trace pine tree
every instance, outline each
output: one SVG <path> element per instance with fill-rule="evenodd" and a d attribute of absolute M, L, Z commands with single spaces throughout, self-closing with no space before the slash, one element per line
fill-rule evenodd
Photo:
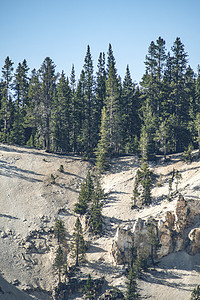
<path fill-rule="evenodd" d="M 98 173 L 95 178 L 95 184 L 94 191 L 92 197 L 92 205 L 90 215 L 89 223 L 90 231 L 95 235 L 101 234 L 103 230 L 103 225 L 102 208 L 102 204 L 101 202 L 104 198 L 104 192 L 101 186 L 100 180 L 100 176 Z"/>
<path fill-rule="evenodd" d="M 97 145 L 96 153 L 96 167 L 99 173 L 101 173 L 105 171 L 108 168 L 109 164 L 109 160 L 110 156 L 109 151 L 109 143 L 108 126 L 107 122 L 108 124 L 107 118 L 105 105 L 102 110 L 101 122 L 100 133 L 100 138 Z"/>
<path fill-rule="evenodd" d="M 86 213 L 88 206 L 87 199 L 88 201 L 87 189 L 86 184 L 84 181 L 81 186 L 81 189 L 79 193 L 78 202 L 76 203 L 75 204 L 74 212 L 78 214 L 83 215 Z"/>
<path fill-rule="evenodd" d="M 83 236 L 82 230 L 82 226 L 80 221 L 79 218 L 77 218 L 75 224 L 73 236 L 73 240 L 71 245 L 71 249 L 75 258 L 75 265 L 78 266 L 83 259 L 84 261 L 86 251 L 86 247 L 85 242 Z"/>
<path fill-rule="evenodd" d="M 113 45 L 109 44 L 107 56 L 107 66 L 106 73 L 108 78 L 109 71 L 111 67 L 111 65 L 115 68 L 116 63 L 112 48 L 112 46 Z"/>
<path fill-rule="evenodd" d="M 71 117 L 70 119 L 71 111 L 71 88 L 70 90 L 68 79 L 65 78 L 65 75 L 63 71 L 62 72 L 57 85 L 57 90 L 56 97 L 54 97 L 54 102 L 52 106 L 52 127 L 53 135 L 52 133 L 54 143 L 52 147 L 55 151 L 68 152 L 71 150 L 70 145 Z"/>
<path fill-rule="evenodd" d="M 6 142 L 8 142 L 9 137 L 9 133 L 12 125 L 12 115 L 13 107 L 11 89 L 12 85 L 13 73 L 13 63 L 8 56 L 5 60 L 5 63 L 2 69 L 2 73 L 3 83 L 1 105 L 0 114 L 2 122 L 1 139 L 1 141 Z"/>
<path fill-rule="evenodd" d="M 42 83 L 42 89 L 41 87 L 42 95 L 42 126 L 41 131 L 42 129 L 43 143 L 43 148 L 47 150 L 48 152 L 50 149 L 50 134 L 51 136 L 50 127 L 52 107 L 52 106 L 54 98 L 56 85 L 56 81 L 57 77 L 55 73 L 55 66 L 53 62 L 50 57 L 46 57 L 42 64 L 41 68 L 40 69 L 40 75 Z"/>
<path fill-rule="evenodd" d="M 147 163 L 145 162 L 144 161 L 140 169 L 138 169 L 136 174 L 135 183 L 134 181 L 133 198 L 134 206 L 141 202 L 143 206 L 144 205 L 148 205 L 151 204 L 152 200 L 152 196 L 151 194 L 153 174 L 150 170 Z"/>
<path fill-rule="evenodd" d="M 155 156 L 155 136 L 156 118 L 152 111 L 151 106 L 147 103 L 145 108 L 143 108 L 143 118 L 142 116 L 143 123 L 141 131 L 139 146 L 141 153 L 142 159 L 145 161 L 154 160 Z"/>
<path fill-rule="evenodd" d="M 195 288 L 194 289 L 192 292 L 191 297 L 190 299 L 193 300 L 200 300 L 200 286 L 199 285 Z"/>
<path fill-rule="evenodd" d="M 70 131 L 71 140 L 70 145 L 71 143 L 72 150 L 74 154 L 77 152 L 77 140 L 79 127 L 78 112 L 77 102 L 76 95 L 76 82 L 75 69 L 73 64 L 72 67 L 70 79 L 71 95 L 71 114 L 70 118 L 71 122 L 71 133 Z"/>
<path fill-rule="evenodd" d="M 86 178 L 86 182 L 85 180 L 86 184 L 88 193 L 88 200 L 87 200 L 88 202 L 91 201 L 93 195 L 94 189 L 94 185 L 91 175 L 90 170 L 88 170 Z"/>
<path fill-rule="evenodd" d="M 146 72 L 142 79 L 141 86 L 142 84 L 144 94 L 146 98 L 146 99 L 151 107 L 152 111 L 156 116 L 156 118 L 160 118 L 162 115 L 162 104 L 164 100 L 164 91 L 162 79 L 163 79 L 164 69 L 166 63 L 165 42 L 160 36 L 155 43 L 152 41 L 149 47 L 148 52 L 145 63 L 146 67 Z"/>
<path fill-rule="evenodd" d="M 184 49 L 184 46 L 181 41 L 180 38 L 176 38 L 172 48 L 172 73 L 171 71 L 172 77 L 172 84 L 171 82 L 172 90 L 172 108 L 175 114 L 175 118 L 176 122 L 174 128 L 176 142 L 176 151 L 184 151 L 184 145 L 189 143 L 189 135 L 187 130 L 187 126 L 184 125 L 188 122 L 189 118 L 189 100 L 186 95 L 185 88 L 185 76 L 187 64 L 187 54 Z"/>
<path fill-rule="evenodd" d="M 29 138 L 28 135 L 28 130 L 26 130 L 26 127 L 24 123 L 25 121 L 26 111 L 28 104 L 28 95 L 29 81 L 28 74 L 29 68 L 25 59 L 23 62 L 18 64 L 14 78 L 13 85 L 13 89 L 15 93 L 15 101 L 14 118 L 10 139 L 13 143 L 21 144 L 22 145 L 26 143 Z"/>
<path fill-rule="evenodd" d="M 138 291 L 137 282 L 136 283 L 137 276 L 134 269 L 134 266 L 132 266 L 129 268 L 128 281 L 126 283 L 126 294 L 125 299 L 128 300 L 135 300 L 139 299 L 139 295 Z"/>
<path fill-rule="evenodd" d="M 31 76 L 29 84 L 28 95 L 28 104 L 26 108 L 26 112 L 24 124 L 27 134 L 26 138 L 28 146 L 40 148 L 41 144 L 41 140 L 40 139 L 42 135 L 42 104 L 41 95 L 42 93 L 41 88 L 41 84 L 39 80 L 39 74 L 34 68 L 31 73 Z"/>
<path fill-rule="evenodd" d="M 108 72 L 106 84 L 106 97 L 105 101 L 106 107 L 106 111 L 108 119 L 107 120 L 108 128 L 107 128 L 109 136 L 109 150 L 111 154 L 118 154 L 122 147 L 121 146 L 122 141 L 121 126 L 122 119 L 120 107 L 120 101 L 121 85 L 119 79 L 118 79 L 116 70 L 115 65 L 115 60 L 113 56 L 112 49 L 109 48 L 110 54 L 108 58 Z"/>
<path fill-rule="evenodd" d="M 103 53 L 101 52 L 99 56 L 97 69 L 98 68 L 96 75 L 96 87 L 95 91 L 96 95 L 96 107 L 97 105 L 96 114 L 97 114 L 96 117 L 98 120 L 98 128 L 100 127 L 101 113 L 102 110 L 105 103 L 106 91 L 106 79 L 105 60 L 105 53 Z"/>
<path fill-rule="evenodd" d="M 162 81 L 164 73 L 164 69 L 165 69 L 167 54 L 166 56 L 165 42 L 163 38 L 159 37 L 156 41 L 155 48 L 155 52 L 156 70 L 155 74 L 156 72 L 157 81 L 160 82 Z"/>
<path fill-rule="evenodd" d="M 65 238 L 65 231 L 64 224 L 62 220 L 57 219 L 55 223 L 53 231 L 54 231 L 54 235 L 57 239 L 57 241 L 59 245 L 64 242 Z"/>
<path fill-rule="evenodd" d="M 24 59 L 22 63 L 19 63 L 17 68 L 16 70 L 15 77 L 13 83 L 13 88 L 15 92 L 15 96 L 17 107 L 19 107 L 23 109 L 25 109 L 25 106 L 28 105 L 28 95 L 29 79 L 28 74 L 29 68 L 27 64 L 27 61 Z"/>
<path fill-rule="evenodd" d="M 87 176 L 83 183 L 82 182 L 80 193 L 79 191 L 79 196 L 78 201 L 75 205 L 75 207 L 74 211 L 78 214 L 82 215 L 86 213 L 88 207 L 88 203 L 91 202 L 93 195 L 94 190 L 94 186 L 89 169 L 87 175 Z"/>
<path fill-rule="evenodd" d="M 58 273 L 58 281 L 60 285 L 61 279 L 61 272 L 63 268 L 64 264 L 64 256 L 63 251 L 60 245 L 59 244 L 57 251 L 56 250 L 56 255 L 54 263 L 54 267 L 57 269 Z"/>
<path fill-rule="evenodd" d="M 84 116 L 85 104 L 84 100 L 85 90 L 85 74 L 84 70 L 82 70 L 77 86 L 75 98 L 76 99 L 75 104 L 75 113 L 76 127 L 77 136 L 75 133 L 75 138 L 74 142 L 75 142 L 77 154 L 78 153 L 84 154 L 84 151 L 82 143 L 83 136 L 82 135 L 82 129 L 84 121 Z"/>
<path fill-rule="evenodd" d="M 166 156 L 168 151 L 170 148 L 169 135 L 170 137 L 169 131 L 169 127 L 167 123 L 167 121 L 163 121 L 160 125 L 158 130 L 156 131 L 155 140 L 158 144 L 159 146 L 159 150 L 163 152 L 164 158 L 166 161 Z"/>
<path fill-rule="evenodd" d="M 86 299 L 95 299 L 95 293 L 92 279 L 90 274 L 88 274 L 87 283 L 86 281 L 85 290 Z"/>
<path fill-rule="evenodd" d="M 127 66 L 126 71 L 125 77 L 123 82 L 121 98 L 122 123 L 123 141 L 123 149 L 124 147 L 126 153 L 132 152 L 136 152 L 135 145 L 135 138 L 137 138 L 139 133 L 140 127 L 140 123 L 141 123 L 138 112 L 140 107 L 138 91 L 138 89 L 136 89 L 136 86 L 132 81 L 130 73 L 129 66 Z"/>
<path fill-rule="evenodd" d="M 167 107 L 168 92 L 168 88 L 166 80 L 164 81 L 165 70 L 167 63 L 167 58 L 165 46 L 165 41 L 160 37 L 154 42 L 152 41 L 149 47 L 145 62 L 146 68 L 146 72 L 142 79 L 141 85 L 142 87 L 141 101 L 143 102 L 142 107 L 142 120 L 144 124 L 142 127 L 140 144 L 142 143 L 143 149 L 146 141 L 147 150 L 146 148 L 147 161 L 153 159 L 158 149 L 155 147 L 159 145 L 155 143 L 155 135 L 156 131 L 159 132 L 159 127 L 161 123 L 165 121 L 166 115 L 165 117 L 166 112 L 165 108 Z"/>
<path fill-rule="evenodd" d="M 97 127 L 95 124 L 94 113 L 95 115 L 95 100 L 94 89 L 95 85 L 93 71 L 93 63 L 91 54 L 90 49 L 90 47 L 88 46 L 86 55 L 84 63 L 84 75 L 85 73 L 84 82 L 84 105 L 83 109 L 84 116 L 82 124 L 81 132 L 81 136 L 82 152 L 83 152 L 85 157 L 88 158 L 92 156 L 93 152 L 93 150 L 96 144 L 97 134 Z"/>
<path fill-rule="evenodd" d="M 147 229 L 147 239 L 148 243 L 150 246 L 150 256 L 152 263 L 155 269 L 155 256 L 156 258 L 158 248 L 161 246 L 159 242 L 158 234 L 158 230 L 157 226 L 154 222 L 150 222 Z"/>

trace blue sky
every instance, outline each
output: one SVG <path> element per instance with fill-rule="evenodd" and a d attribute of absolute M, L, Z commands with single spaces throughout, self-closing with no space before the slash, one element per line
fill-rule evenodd
<path fill-rule="evenodd" d="M 8 55 L 15 64 L 15 68 L 25 57 L 31 70 L 40 67 L 45 57 L 49 56 L 54 62 L 59 73 L 63 69 L 68 77 L 71 72 L 72 65 L 74 63 L 77 80 L 83 65 L 88 44 L 90 47 L 95 69 L 97 64 L 100 51 L 107 53 L 109 43 L 111 43 L 116 61 L 118 73 L 123 79 L 125 73 L 126 65 L 128 64 L 134 81 L 139 82 L 145 70 L 144 62 L 151 40 L 155 41 L 160 35 L 166 42 L 166 49 L 170 50 L 176 38 L 180 37 L 189 56 L 189 63 L 195 72 L 200 61 L 200 0 L 169 0 L 163 1 L 159 0 L 103 0 L 99 1 L 91 0 L 26 0 L 0 0 L 0 69 L 4 64 L 5 59 Z"/>

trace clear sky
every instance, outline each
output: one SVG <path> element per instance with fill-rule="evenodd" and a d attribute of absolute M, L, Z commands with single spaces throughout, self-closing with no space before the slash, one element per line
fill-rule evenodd
<path fill-rule="evenodd" d="M 195 72 L 200 61 L 200 0 L 102 0 L 98 1 L 92 0 L 0 0 L 0 69 L 4 64 L 5 58 L 9 56 L 16 66 L 26 58 L 29 67 L 39 69 L 45 57 L 49 56 L 54 62 L 59 73 L 63 69 L 68 77 L 71 72 L 72 65 L 74 63 L 77 80 L 83 65 L 88 44 L 90 47 L 95 69 L 97 64 L 100 51 L 107 54 L 109 42 L 111 43 L 116 61 L 116 65 L 119 75 L 123 78 L 128 63 L 134 81 L 139 82 L 145 70 L 144 62 L 151 40 L 155 41 L 160 35 L 166 42 L 166 49 L 170 50 L 176 38 L 180 37 L 189 56 L 189 63 Z"/>

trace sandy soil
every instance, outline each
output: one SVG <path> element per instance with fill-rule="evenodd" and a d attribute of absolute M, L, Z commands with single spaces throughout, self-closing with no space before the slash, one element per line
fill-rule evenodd
<path fill-rule="evenodd" d="M 1 254 L 0 269 L 4 279 L 0 278 L 0 287 L 6 293 L 0 294 L 0 298 L 7 296 L 10 287 L 10 293 L 20 293 L 20 289 L 29 291 L 30 295 L 25 297 L 39 299 L 50 299 L 50 295 L 30 291 L 38 288 L 45 291 L 50 291 L 57 280 L 52 266 L 55 256 L 56 242 L 52 235 L 51 231 L 57 217 L 61 218 L 64 222 L 69 241 L 72 234 L 76 217 L 73 211 L 74 204 L 77 200 L 81 182 L 86 176 L 89 163 L 82 161 L 80 157 L 56 155 L 33 149 L 22 147 L 0 145 L 0 187 L 1 191 L 0 204 L 0 244 Z M 139 160 L 133 156 L 129 156 L 112 160 L 110 171 L 105 174 L 102 179 L 103 186 L 108 195 L 103 208 L 103 212 L 105 224 L 105 235 L 98 239 L 91 238 L 86 232 L 85 238 L 91 241 L 87 253 L 87 263 L 81 268 L 83 277 L 87 278 L 87 273 L 91 273 L 92 277 L 104 276 L 109 284 L 125 289 L 125 279 L 123 266 L 115 266 L 110 253 L 113 240 L 118 225 L 128 223 L 139 218 L 147 218 L 151 216 L 162 219 L 164 218 L 166 211 L 174 211 L 176 200 L 169 202 L 166 198 L 168 191 L 168 179 L 173 169 L 178 169 L 182 175 L 182 179 L 180 183 L 179 188 L 184 197 L 199 201 L 200 197 L 200 162 L 196 161 L 189 165 L 181 161 L 179 154 L 171 156 L 167 163 L 151 164 L 152 168 L 157 175 L 154 186 L 153 193 L 154 201 L 152 205 L 139 211 L 131 209 L 131 199 L 136 171 L 139 166 Z M 145 274 L 143 280 L 139 280 L 140 293 L 143 299 L 190 299 L 191 290 L 200 282 L 199 256 L 190 256 L 183 251 L 163 257 L 157 269 Z M 30 250 L 37 236 L 36 250 Z M 64 173 L 57 171 L 62 163 L 64 169 Z M 51 184 L 51 174 L 55 177 L 55 184 Z M 27 299 L 21 296 L 7 299 Z M 159 187 L 157 185 L 158 179 L 161 183 Z M 16 287 L 8 284 L 15 283 Z"/>

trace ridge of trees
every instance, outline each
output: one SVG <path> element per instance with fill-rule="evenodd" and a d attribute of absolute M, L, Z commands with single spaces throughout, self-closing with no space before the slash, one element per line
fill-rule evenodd
<path fill-rule="evenodd" d="M 197 75 L 188 64 L 188 56 L 179 37 L 174 41 L 171 50 L 167 52 L 164 39 L 160 37 L 155 41 L 151 41 L 145 60 L 145 72 L 139 85 L 132 80 L 128 65 L 123 81 L 117 73 L 116 63 L 111 44 L 110 43 L 106 59 L 105 53 L 101 52 L 99 56 L 96 75 L 94 71 L 94 67 L 90 47 L 88 45 L 82 71 L 78 80 L 76 79 L 74 64 L 69 78 L 63 71 L 58 75 L 55 70 L 56 66 L 50 57 L 45 58 L 39 70 L 33 69 L 31 74 L 25 58 L 14 70 L 12 61 L 8 56 L 2 69 L 2 75 L 0 83 L 0 142 L 31 146 L 57 152 L 65 153 L 70 152 L 82 155 L 87 159 L 96 155 L 98 168 L 101 173 L 108 167 L 110 157 L 121 154 L 138 153 L 147 160 L 153 160 L 156 154 L 163 154 L 166 159 L 167 153 L 184 151 L 190 145 L 200 148 L 200 69 L 198 65 Z"/>

